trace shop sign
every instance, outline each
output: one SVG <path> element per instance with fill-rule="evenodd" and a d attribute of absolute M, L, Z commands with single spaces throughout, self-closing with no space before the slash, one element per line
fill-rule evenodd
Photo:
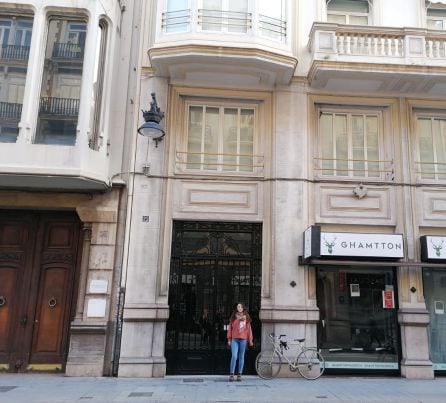
<path fill-rule="evenodd" d="M 420 236 L 421 252 L 421 260 L 425 262 L 433 261 L 438 262 L 442 261 L 446 262 L 446 237 L 436 236 Z"/>
<path fill-rule="evenodd" d="M 320 226 L 310 226 L 304 233 L 304 259 L 308 259 L 312 257 L 343 257 L 366 258 L 395 259 L 404 258 L 404 253 L 403 236 L 400 234 L 381 234 L 359 233 L 325 232 L 320 231 Z"/>

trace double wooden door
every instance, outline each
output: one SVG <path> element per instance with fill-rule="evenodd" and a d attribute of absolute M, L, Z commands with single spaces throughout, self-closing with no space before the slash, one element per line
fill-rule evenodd
<path fill-rule="evenodd" d="M 77 286 L 80 239 L 80 222 L 76 214 L 71 212 L 40 212 L 0 210 L 0 369 L 12 372 L 21 372 L 31 370 L 64 370 L 67 354 L 69 325 L 74 315 L 75 301 L 74 297 Z"/>

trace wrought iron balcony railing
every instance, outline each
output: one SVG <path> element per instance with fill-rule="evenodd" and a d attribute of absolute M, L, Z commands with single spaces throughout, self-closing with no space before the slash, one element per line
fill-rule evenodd
<path fill-rule="evenodd" d="M 4 61 L 9 60 L 19 60 L 24 61 L 28 60 L 30 48 L 29 46 L 9 45 L 3 45 L 5 44 L 1 45 L 0 56 L 0 60 Z"/>
<path fill-rule="evenodd" d="M 77 117 L 79 111 L 79 107 L 80 99 L 61 98 L 51 97 L 46 97 L 40 99 L 40 112 L 41 114 L 57 116 Z"/>
<path fill-rule="evenodd" d="M 0 102 L 0 119 L 20 120 L 22 108 L 22 104 L 18 103 Z"/>
<path fill-rule="evenodd" d="M 79 44 L 65 43 L 54 43 L 53 51 L 52 54 L 52 58 L 63 59 L 67 59 L 82 60 L 84 56 L 84 45 Z"/>

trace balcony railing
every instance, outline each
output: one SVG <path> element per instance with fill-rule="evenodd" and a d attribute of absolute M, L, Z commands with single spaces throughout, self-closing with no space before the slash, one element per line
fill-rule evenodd
<path fill-rule="evenodd" d="M 65 43 L 54 43 L 53 51 L 52 54 L 52 58 L 61 59 L 66 59 L 83 60 L 84 54 L 84 45 L 79 44 Z"/>
<path fill-rule="evenodd" d="M 275 18 L 259 14 L 253 14 L 249 12 L 243 12 L 219 10 L 199 9 L 187 9 L 175 11 L 165 12 L 162 15 L 161 28 L 164 33 L 199 32 L 227 32 L 250 35 L 255 35 L 259 34 L 274 40 L 284 42 L 287 34 L 287 24 L 285 20 Z"/>
<path fill-rule="evenodd" d="M 214 10 L 202 9 L 198 9 L 198 24 L 203 31 L 220 31 L 229 32 L 246 33 L 252 26 L 252 17 L 251 13 Z"/>
<path fill-rule="evenodd" d="M 24 61 L 28 60 L 30 48 L 29 46 L 9 45 L 2 45 L 1 48 L 0 56 L 0 60 L 19 60 Z"/>
<path fill-rule="evenodd" d="M 50 97 L 46 97 L 40 99 L 40 112 L 41 114 L 57 116 L 74 117 L 78 116 L 80 99 L 60 98 Z"/>
<path fill-rule="evenodd" d="M 325 23 L 315 23 L 312 28 L 308 45 L 315 59 L 353 61 L 352 57 L 357 56 L 366 57 L 369 62 L 386 63 L 384 62 L 411 64 L 426 64 L 426 57 L 429 65 L 429 59 L 436 64 L 443 64 L 446 57 L 446 34 L 435 31 L 430 31 L 423 29 L 392 28 L 355 26 L 349 26 Z"/>
<path fill-rule="evenodd" d="M 22 108 L 22 104 L 16 103 L 0 102 L 0 119 L 20 120 Z"/>

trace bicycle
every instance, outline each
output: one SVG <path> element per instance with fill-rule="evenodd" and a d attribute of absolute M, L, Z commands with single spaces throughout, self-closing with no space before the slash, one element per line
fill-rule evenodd
<path fill-rule="evenodd" d="M 323 357 L 317 349 L 303 346 L 304 339 L 294 339 L 294 343 L 290 343 L 286 340 L 280 340 L 287 335 L 281 335 L 277 337 L 272 333 L 269 336 L 273 345 L 273 349 L 260 352 L 256 358 L 255 363 L 255 367 L 258 375 L 264 379 L 271 379 L 277 376 L 281 368 L 283 360 L 287 362 L 289 366 L 289 370 L 292 372 L 298 371 L 303 378 L 313 380 L 318 379 L 323 373 L 325 369 L 325 361 Z M 289 346 L 297 346 L 298 349 L 296 354 L 294 360 L 290 360 L 283 352 L 291 347 Z"/>

